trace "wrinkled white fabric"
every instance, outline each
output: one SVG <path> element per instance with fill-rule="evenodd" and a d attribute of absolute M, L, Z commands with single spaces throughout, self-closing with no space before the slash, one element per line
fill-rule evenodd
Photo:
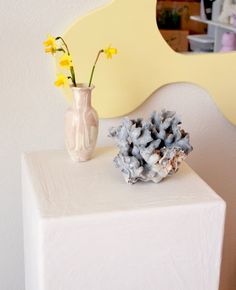
<path fill-rule="evenodd" d="M 222 242 L 224 223 L 225 204 L 204 181 L 202 181 L 190 167 L 183 163 L 178 173 L 158 184 L 150 183 L 126 184 L 119 170 L 115 168 L 112 160 L 117 150 L 110 148 L 98 148 L 94 159 L 85 163 L 72 163 L 66 152 L 60 151 L 48 151 L 31 153 L 23 155 L 23 182 L 26 273 L 26 290 L 158 290 L 218 290 Z"/>

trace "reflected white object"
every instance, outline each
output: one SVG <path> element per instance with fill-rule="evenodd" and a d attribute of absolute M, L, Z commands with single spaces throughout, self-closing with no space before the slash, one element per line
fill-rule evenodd
<path fill-rule="evenodd" d="M 158 187 L 152 183 L 142 183 L 129 187 L 120 179 L 119 173 L 112 165 L 111 161 L 115 153 L 111 148 L 101 148 L 96 151 L 96 158 L 83 164 L 68 162 L 68 155 L 62 151 L 48 151 L 31 153 L 24 155 L 22 164 L 24 221 L 26 290 L 125 290 L 158 290 L 218 290 L 222 242 L 224 225 L 225 203 L 206 183 L 201 180 L 193 170 L 184 163 L 177 174 L 167 182 L 160 183 Z"/>
<path fill-rule="evenodd" d="M 201 3 L 200 6 L 200 17 L 205 20 L 207 19 L 206 16 L 204 4 L 204 0 L 201 0 L 200 3 Z"/>
<path fill-rule="evenodd" d="M 65 139 L 66 147 L 71 158 L 74 162 L 86 161 L 92 158 L 93 153 L 95 148 L 98 134 L 98 128 L 99 122 L 97 113 L 91 105 L 91 93 L 95 86 L 89 87 L 85 84 L 78 84 L 78 87 L 72 87 L 73 92 L 73 96 L 72 107 L 67 110 L 65 114 Z"/>
<path fill-rule="evenodd" d="M 207 33 L 208 34 L 194 35 L 187 36 L 190 41 L 190 48 L 196 52 L 207 52 L 211 51 L 218 52 L 220 51 L 222 46 L 221 44 L 222 34 L 225 32 L 232 32 L 236 33 L 236 29 L 235 26 L 231 25 L 228 24 L 228 20 L 226 21 L 221 22 L 218 20 L 223 14 L 222 10 L 223 0 L 216 0 L 213 2 L 212 9 L 212 18 L 213 19 L 209 20 L 200 16 L 190 16 L 190 19 L 198 22 L 208 24 Z M 223 4 L 226 5 L 228 4 Z"/>
<path fill-rule="evenodd" d="M 234 14 L 236 14 L 236 4 L 231 0 L 224 0 L 223 4 L 222 11 L 218 19 L 221 22 L 229 24 L 230 22 L 230 17 Z"/>
<path fill-rule="evenodd" d="M 234 26 L 235 28 L 236 26 L 236 14 L 232 14 L 230 18 L 230 24 Z"/>

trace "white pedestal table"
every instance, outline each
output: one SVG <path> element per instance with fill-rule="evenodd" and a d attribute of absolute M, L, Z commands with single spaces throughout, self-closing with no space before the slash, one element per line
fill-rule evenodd
<path fill-rule="evenodd" d="M 26 290 L 218 290 L 225 211 L 225 203 L 185 162 L 177 173 L 158 184 L 150 183 L 126 184 L 120 171 L 116 169 L 112 161 L 117 151 L 111 148 L 98 148 L 95 158 L 85 163 L 72 163 L 66 152 L 58 150 L 28 153 L 22 156 L 23 203 L 24 225 Z"/>

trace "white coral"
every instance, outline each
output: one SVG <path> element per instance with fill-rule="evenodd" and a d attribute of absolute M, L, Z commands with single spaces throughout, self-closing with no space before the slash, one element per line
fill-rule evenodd
<path fill-rule="evenodd" d="M 129 118 L 125 118 L 119 127 L 110 129 L 110 137 L 115 138 L 120 151 L 114 160 L 117 167 L 120 168 L 127 182 L 132 184 L 138 181 L 152 181 L 157 183 L 167 176 L 172 174 L 177 171 L 181 163 L 193 149 L 189 142 L 189 134 L 182 129 L 180 127 L 181 122 L 174 112 L 163 110 L 160 114 L 154 112 L 147 121 L 141 119 L 131 120 Z"/>

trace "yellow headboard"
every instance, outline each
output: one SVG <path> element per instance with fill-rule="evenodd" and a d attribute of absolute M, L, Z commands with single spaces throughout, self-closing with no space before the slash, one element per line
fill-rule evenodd
<path fill-rule="evenodd" d="M 108 4 L 81 18 L 64 33 L 64 37 L 69 45 L 73 58 L 77 76 L 79 82 L 88 82 L 91 68 L 98 50 L 110 44 L 118 49 L 118 53 L 111 61 L 104 58 L 100 59 L 95 72 L 94 83 L 96 88 L 93 92 L 93 103 L 98 112 L 100 117 L 113 117 L 123 115 L 135 109 L 143 102 L 157 89 L 166 84 L 176 82 L 188 82 L 196 84 L 205 89 L 214 99 L 217 105 L 223 113 L 232 123 L 236 124 L 236 52 L 215 54 L 194 54 L 184 55 L 174 52 L 163 39 L 156 25 L 156 0 L 115 0 Z"/>

